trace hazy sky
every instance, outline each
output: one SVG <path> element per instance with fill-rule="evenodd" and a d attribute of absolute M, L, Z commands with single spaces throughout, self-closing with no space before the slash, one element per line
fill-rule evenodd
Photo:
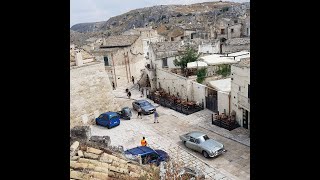
<path fill-rule="evenodd" d="M 178 4 L 190 4 L 204 2 L 211 2 L 217 0 L 70 0 L 70 27 L 75 24 L 80 23 L 91 22 L 106 21 L 111 17 L 119 15 L 127 12 L 134 9 L 153 6 L 155 5 Z M 227 1 L 240 2 L 248 2 L 251 0 L 229 0 Z"/>

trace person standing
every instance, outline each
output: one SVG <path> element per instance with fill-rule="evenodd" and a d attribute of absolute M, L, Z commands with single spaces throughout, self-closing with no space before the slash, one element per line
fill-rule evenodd
<path fill-rule="evenodd" d="M 141 108 L 138 108 L 137 110 L 138 114 L 137 119 L 140 115 L 140 119 L 142 119 L 142 112 Z"/>
<path fill-rule="evenodd" d="M 115 89 L 115 84 L 112 80 L 112 85 L 114 91 Z"/>
<path fill-rule="evenodd" d="M 130 100 L 131 97 L 131 93 L 132 92 L 128 91 L 127 95 Z"/>
<path fill-rule="evenodd" d="M 143 139 L 141 141 L 141 146 L 147 146 L 147 140 L 146 142 L 145 137 L 143 137 Z"/>
<path fill-rule="evenodd" d="M 134 77 L 132 75 L 132 81 L 134 85 Z"/>
<path fill-rule="evenodd" d="M 158 119 L 159 115 L 157 111 L 156 110 L 155 108 L 154 117 L 154 123 L 157 123 L 155 122 L 159 123 Z"/>

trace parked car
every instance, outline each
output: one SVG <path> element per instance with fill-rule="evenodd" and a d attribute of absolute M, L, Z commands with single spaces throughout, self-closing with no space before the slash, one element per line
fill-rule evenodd
<path fill-rule="evenodd" d="M 207 158 L 210 157 L 215 157 L 225 152 L 224 145 L 214 140 L 209 138 L 205 133 L 193 131 L 193 132 L 188 133 L 180 136 L 180 138 L 186 147 L 199 152 L 203 154 L 203 156 Z"/>
<path fill-rule="evenodd" d="M 106 127 L 109 129 L 116 126 L 120 125 L 120 117 L 118 113 L 114 112 L 107 112 L 102 114 L 97 118 L 96 119 L 96 124 L 99 125 Z"/>
<path fill-rule="evenodd" d="M 128 158 L 129 156 L 140 160 L 140 164 L 150 164 L 152 163 L 158 166 L 159 166 L 162 161 L 167 161 L 169 160 L 169 156 L 165 151 L 161 150 L 154 150 L 151 148 L 147 146 L 139 146 L 134 148 L 126 150 L 125 153 L 125 154 Z"/>
<path fill-rule="evenodd" d="M 155 111 L 155 107 L 149 102 L 146 100 L 137 100 L 132 103 L 133 109 L 137 111 L 139 107 L 140 109 L 141 107 L 142 113 L 142 114 L 146 115 L 147 114 L 151 114 Z"/>
<path fill-rule="evenodd" d="M 129 107 L 125 107 L 123 108 L 121 109 L 123 110 L 116 112 L 119 114 L 120 118 L 128 120 L 130 120 L 132 115 L 131 109 Z"/>

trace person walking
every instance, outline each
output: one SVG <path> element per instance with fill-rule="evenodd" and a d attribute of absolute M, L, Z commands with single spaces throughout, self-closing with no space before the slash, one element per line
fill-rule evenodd
<path fill-rule="evenodd" d="M 132 81 L 134 85 L 134 77 L 132 75 Z"/>
<path fill-rule="evenodd" d="M 137 117 L 138 119 L 140 115 L 140 119 L 142 119 L 142 112 L 141 108 L 139 108 L 137 109 L 138 115 Z"/>
<path fill-rule="evenodd" d="M 127 95 L 130 100 L 131 97 L 131 93 L 132 92 L 128 91 Z"/>
<path fill-rule="evenodd" d="M 158 119 L 159 115 L 157 111 L 156 110 L 155 108 L 154 117 L 154 123 L 157 123 L 155 122 L 159 123 Z"/>
<path fill-rule="evenodd" d="M 143 139 L 141 141 L 141 146 L 147 146 L 148 145 L 146 139 L 145 141 L 145 137 L 143 137 Z"/>

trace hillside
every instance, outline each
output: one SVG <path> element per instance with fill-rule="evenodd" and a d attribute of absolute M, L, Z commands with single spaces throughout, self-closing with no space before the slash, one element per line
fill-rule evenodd
<path fill-rule="evenodd" d="M 250 12 L 250 2 L 243 3 L 225 2 L 206 2 L 204 3 L 200 3 L 188 5 L 163 5 L 148 7 L 132 10 L 126 13 L 113 17 L 106 21 L 89 23 L 83 23 L 77 24 L 71 27 L 71 30 L 76 31 L 81 33 L 104 32 L 105 35 L 116 35 L 121 33 L 134 27 L 143 27 L 150 26 L 157 27 L 163 24 L 170 27 L 170 26 L 178 24 L 201 23 L 210 23 L 214 22 L 215 18 L 222 17 L 237 17 Z M 76 35 L 92 36 L 93 34 L 88 35 L 80 34 Z M 71 33 L 76 34 L 75 31 Z"/>

